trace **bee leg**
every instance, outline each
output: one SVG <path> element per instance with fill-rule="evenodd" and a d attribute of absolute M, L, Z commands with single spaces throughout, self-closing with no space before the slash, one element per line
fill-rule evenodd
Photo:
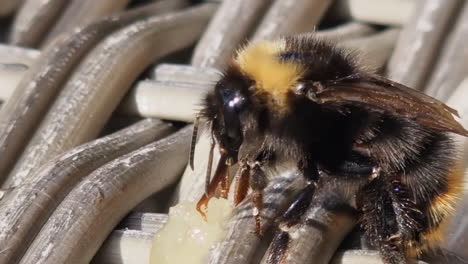
<path fill-rule="evenodd" d="M 399 180 L 396 179 L 391 181 L 388 185 L 390 196 L 392 199 L 392 203 L 398 230 L 395 234 L 391 235 L 388 239 L 392 244 L 397 244 L 402 248 L 406 256 L 410 250 L 419 250 L 418 245 L 419 245 L 418 238 L 419 234 L 424 231 L 421 223 L 427 222 L 427 218 L 417 206 L 414 201 L 414 196 L 410 188 L 406 186 Z M 407 248 L 409 244 L 414 248 Z"/>
<path fill-rule="evenodd" d="M 215 174 L 213 178 L 209 184 L 205 192 L 202 196 L 198 202 L 196 206 L 197 210 L 202 216 L 206 221 L 206 213 L 207 205 L 210 199 L 214 196 L 216 192 L 219 188 L 224 189 L 224 182 L 228 176 L 228 166 L 226 163 L 226 155 L 222 155 L 219 161 Z M 229 184 L 228 186 L 227 188 L 229 188 Z"/>
<path fill-rule="evenodd" d="M 230 186 L 229 171 L 227 168 L 229 166 L 226 166 L 226 171 L 224 172 L 223 177 L 222 177 L 218 187 L 220 191 L 219 196 L 224 199 L 228 199 L 229 190 Z"/>
<path fill-rule="evenodd" d="M 385 264 L 403 264 L 407 262 L 403 252 L 399 246 L 389 241 L 390 237 L 397 232 L 395 217 L 395 214 L 391 205 L 391 199 L 387 191 L 383 186 L 384 183 L 380 177 L 373 180 L 365 186 L 363 188 L 358 194 L 357 199 L 357 205 L 361 212 L 361 224 L 371 245 L 377 247 Z"/>
<path fill-rule="evenodd" d="M 306 185 L 301 191 L 290 206 L 283 215 L 280 221 L 280 229 L 283 225 L 283 227 L 288 228 L 298 223 L 308 208 L 311 202 L 312 198 L 314 192 L 316 187 L 316 183 L 318 179 L 318 171 L 316 166 L 312 166 L 309 168 L 301 168 L 303 175 L 306 181 Z M 299 167 L 303 167 L 300 164 Z"/>
<path fill-rule="evenodd" d="M 290 239 L 289 231 L 291 227 L 299 223 L 302 217 L 306 212 L 310 205 L 316 188 L 316 182 L 318 175 L 315 166 L 311 172 L 304 172 L 304 175 L 307 181 L 307 184 L 296 197 L 279 221 L 279 229 L 275 235 L 271 244 L 271 249 L 267 259 L 267 263 L 281 263 L 282 259 L 287 255 L 288 244 Z"/>
<path fill-rule="evenodd" d="M 234 203 L 236 206 L 244 200 L 247 194 L 249 186 L 250 174 L 250 167 L 246 161 L 241 159 L 239 171 L 236 175 L 236 184 L 234 194 Z"/>
<path fill-rule="evenodd" d="M 315 188 L 315 184 L 309 184 L 300 192 L 291 205 L 286 211 L 281 218 L 278 225 L 279 229 L 276 233 L 271 243 L 271 249 L 267 258 L 267 262 L 272 264 L 281 263 L 284 258 L 287 255 L 290 238 L 290 228 L 299 223 L 302 217 L 305 213 L 309 207 L 312 199 Z"/>
<path fill-rule="evenodd" d="M 421 231 L 418 222 L 423 216 L 419 210 L 417 210 L 408 189 L 400 182 L 397 179 L 390 182 L 382 180 L 385 178 L 391 178 L 386 175 L 385 177 L 378 177 L 373 180 L 362 189 L 357 198 L 357 202 L 362 214 L 361 221 L 363 227 L 370 242 L 379 249 L 385 264 L 403 264 L 407 263 L 406 253 L 408 242 L 414 241 L 418 233 Z"/>
<path fill-rule="evenodd" d="M 252 190 L 252 201 L 254 209 L 253 210 L 253 214 L 255 218 L 255 233 L 262 236 L 261 221 L 261 214 L 263 207 L 263 191 L 267 184 L 267 179 L 265 174 L 262 169 L 259 161 L 255 161 L 255 162 L 251 169 L 251 175 L 250 186 Z"/>

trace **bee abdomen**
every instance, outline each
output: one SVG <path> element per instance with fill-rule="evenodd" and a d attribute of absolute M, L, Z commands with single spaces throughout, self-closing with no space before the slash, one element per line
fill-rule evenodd
<path fill-rule="evenodd" d="M 389 127 L 387 123 L 387 128 L 370 143 L 373 158 L 384 168 L 393 172 L 387 173 L 399 181 L 408 189 L 415 210 L 421 211 L 423 217 L 417 219 L 418 223 L 418 230 L 413 238 L 405 242 L 408 255 L 413 256 L 418 255 L 440 243 L 445 224 L 453 213 L 455 200 L 460 195 L 463 178 L 463 170 L 458 161 L 453 142 L 445 133 L 437 132 L 412 125 L 396 128 Z M 394 130 L 389 133 L 389 128 Z"/>
<path fill-rule="evenodd" d="M 453 214 L 456 201 L 462 192 L 463 178 L 464 173 L 462 164 L 455 153 L 452 141 L 445 134 L 440 134 L 433 137 L 431 141 L 420 154 L 416 162 L 408 166 L 402 179 L 410 188 L 414 194 L 416 205 L 425 216 L 422 226 L 421 234 L 419 233 L 418 242 L 413 242 L 411 255 L 418 255 L 422 252 L 433 248 L 442 242 L 445 227 Z"/>

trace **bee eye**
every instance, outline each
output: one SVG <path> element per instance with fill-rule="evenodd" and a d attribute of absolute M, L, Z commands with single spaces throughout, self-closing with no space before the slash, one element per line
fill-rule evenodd
<path fill-rule="evenodd" d="M 231 99 L 228 103 L 228 107 L 235 109 L 241 108 L 239 107 L 243 104 L 244 98 L 239 96 L 235 96 L 235 97 Z"/>
<path fill-rule="evenodd" d="M 222 90 L 221 92 L 221 96 L 224 106 L 225 107 L 227 111 L 231 111 L 237 113 L 239 112 L 244 104 L 246 98 L 237 91 L 229 90 Z"/>

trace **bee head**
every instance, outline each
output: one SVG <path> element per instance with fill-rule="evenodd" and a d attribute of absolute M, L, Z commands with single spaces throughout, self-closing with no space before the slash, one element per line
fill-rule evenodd
<path fill-rule="evenodd" d="M 244 76 L 234 68 L 230 68 L 216 85 L 213 93 L 208 94 L 205 101 L 205 116 L 211 123 L 212 134 L 219 145 L 221 153 L 226 156 L 228 165 L 237 163 L 239 149 L 243 141 L 243 127 L 240 116 L 246 108 L 248 100 L 248 89 L 251 84 L 250 80 Z"/>

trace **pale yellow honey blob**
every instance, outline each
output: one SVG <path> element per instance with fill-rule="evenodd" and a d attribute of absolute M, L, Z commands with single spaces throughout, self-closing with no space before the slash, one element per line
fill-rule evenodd
<path fill-rule="evenodd" d="M 229 218 L 233 209 L 232 203 L 224 199 L 218 199 L 212 198 L 209 203 L 207 214 L 207 221 L 204 220 L 195 208 L 197 203 L 193 202 L 183 201 L 170 209 L 168 221 L 164 227 L 157 233 L 154 239 L 151 251 L 150 264 L 177 264 L 188 263 L 192 264 L 203 263 L 207 263 L 207 256 L 209 251 L 224 235 L 224 230 L 223 225 Z"/>

